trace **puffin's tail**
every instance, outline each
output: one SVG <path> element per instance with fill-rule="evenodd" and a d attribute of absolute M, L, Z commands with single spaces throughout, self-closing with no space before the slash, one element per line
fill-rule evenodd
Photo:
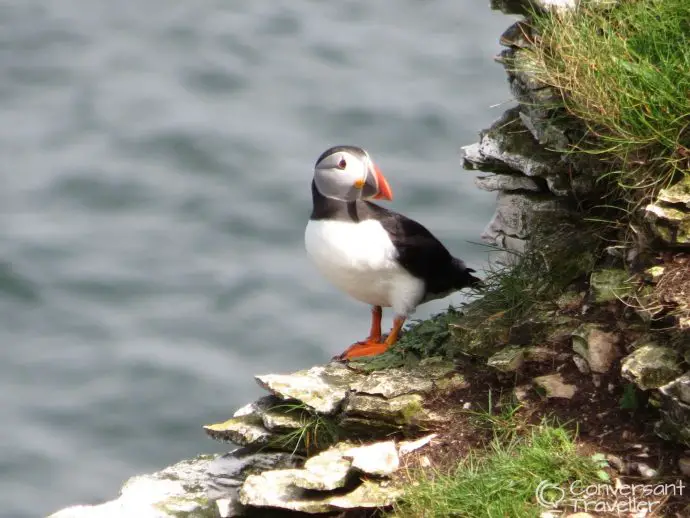
<path fill-rule="evenodd" d="M 472 275 L 475 270 L 468 268 L 462 260 L 453 257 L 454 277 L 453 284 L 455 289 L 459 290 L 466 287 L 470 287 L 476 289 L 482 289 L 484 286 L 482 280 Z"/>

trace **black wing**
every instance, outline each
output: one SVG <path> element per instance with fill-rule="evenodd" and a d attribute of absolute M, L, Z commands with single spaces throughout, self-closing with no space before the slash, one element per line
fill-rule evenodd
<path fill-rule="evenodd" d="M 373 217 L 379 221 L 388 233 L 399 254 L 398 261 L 402 266 L 414 276 L 424 280 L 427 292 L 431 294 L 444 294 L 462 287 L 457 285 L 458 269 L 467 270 L 462 262 L 454 258 L 442 243 L 427 229 L 419 223 L 398 213 L 394 212 L 372 203 L 366 202 L 367 210 L 371 212 Z"/>

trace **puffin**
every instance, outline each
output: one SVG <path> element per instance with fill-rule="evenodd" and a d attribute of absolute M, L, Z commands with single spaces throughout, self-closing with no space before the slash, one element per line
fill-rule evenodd
<path fill-rule="evenodd" d="M 370 200 L 393 200 L 390 184 L 364 149 L 355 146 L 341 145 L 327 149 L 316 160 L 311 187 L 313 207 L 305 232 L 305 250 L 321 274 L 336 287 L 355 299 L 371 306 L 371 325 L 368 337 L 351 345 L 337 358 L 343 360 L 381 354 L 397 341 L 406 320 L 420 304 L 443 297 L 467 287 L 476 288 L 481 287 L 481 280 L 471 274 L 475 271 L 457 258 L 423 225 L 405 216 L 374 203 Z M 392 308 L 394 316 L 392 330 L 384 337 L 381 331 L 382 308 Z"/>

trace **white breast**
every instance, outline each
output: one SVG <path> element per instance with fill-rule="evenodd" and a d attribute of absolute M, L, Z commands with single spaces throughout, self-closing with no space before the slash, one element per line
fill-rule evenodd
<path fill-rule="evenodd" d="M 320 271 L 330 282 L 356 299 L 368 304 L 393 308 L 397 315 L 409 315 L 420 301 L 424 293 L 424 282 L 413 276 L 396 262 L 397 251 L 388 234 L 377 220 L 368 220 L 356 222 L 325 220 L 310 221 L 305 232 L 305 243 L 307 252 Z"/>

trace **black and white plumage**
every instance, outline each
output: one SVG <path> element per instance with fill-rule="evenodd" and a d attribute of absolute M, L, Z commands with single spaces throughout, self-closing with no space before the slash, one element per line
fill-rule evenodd
<path fill-rule="evenodd" d="M 466 287 L 477 286 L 480 282 L 460 259 L 454 258 L 442 243 L 420 224 L 402 215 L 368 201 L 368 199 L 392 199 L 392 193 L 385 178 L 371 160 L 367 152 L 355 146 L 337 146 L 325 151 L 316 162 L 312 186 L 313 210 L 305 232 L 306 251 L 322 274 L 333 284 L 353 297 L 376 308 L 391 307 L 396 317 L 394 328 L 386 342 L 381 343 L 380 331 L 376 332 L 376 322 L 372 322 L 372 331 L 368 340 L 354 345 L 345 358 L 380 352 L 394 342 L 405 319 L 419 304 L 442 297 Z M 378 326 L 380 329 L 380 309 L 378 309 Z"/>

